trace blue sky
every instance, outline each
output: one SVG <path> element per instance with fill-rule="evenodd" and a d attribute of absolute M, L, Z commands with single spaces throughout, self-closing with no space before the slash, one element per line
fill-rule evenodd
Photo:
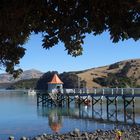
<path fill-rule="evenodd" d="M 41 35 L 32 35 L 24 46 L 27 50 L 25 56 L 21 59 L 19 67 L 23 69 L 24 70 L 35 69 L 39 70 L 43 72 L 52 71 L 64 72 L 65 71 L 73 71 L 82 70 L 95 67 L 98 67 L 114 63 L 120 61 L 130 59 L 140 58 L 140 41 L 135 42 L 131 39 L 130 39 L 126 41 L 121 41 L 118 43 L 113 43 L 110 39 L 109 35 L 107 32 L 97 36 L 89 35 L 86 36 L 85 41 L 83 46 L 84 52 L 83 50 L 83 55 L 76 57 L 77 58 L 71 56 L 67 54 L 67 51 L 65 51 L 64 44 L 60 43 L 52 48 L 48 50 L 43 49 L 41 39 L 42 41 Z"/>

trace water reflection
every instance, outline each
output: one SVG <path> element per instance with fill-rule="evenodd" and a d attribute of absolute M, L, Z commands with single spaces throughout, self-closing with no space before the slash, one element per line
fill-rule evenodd
<path fill-rule="evenodd" d="M 126 115 L 127 122 L 125 122 L 124 117 L 121 113 L 120 111 L 114 111 L 114 107 L 107 111 L 106 113 L 106 110 L 104 106 L 101 106 L 104 108 L 102 108 L 99 106 L 93 109 L 91 106 L 85 106 L 85 105 L 78 108 L 79 107 L 67 108 L 58 108 L 52 107 L 54 108 L 42 107 L 38 107 L 37 112 L 39 116 L 42 116 L 48 118 L 48 122 L 49 126 L 53 132 L 57 132 L 58 133 L 63 127 L 63 122 L 64 124 L 66 119 L 72 122 L 76 120 L 78 125 L 79 125 L 78 122 L 80 119 L 83 124 L 87 121 L 88 123 L 89 121 L 95 124 L 96 123 L 111 125 L 125 125 L 134 124 L 135 122 L 135 117 L 133 114 L 134 112 L 130 110 L 127 110 L 128 113 Z M 75 128 L 76 126 L 76 125 L 74 126 Z M 120 110 L 119 108 L 118 110 Z"/>
<path fill-rule="evenodd" d="M 0 119 L 0 139 L 4 140 L 8 140 L 9 135 L 13 135 L 16 139 L 20 139 L 23 135 L 27 137 L 31 136 L 32 137 L 45 132 L 46 133 L 53 133 L 57 132 L 60 133 L 64 133 L 72 131 L 76 128 L 80 129 L 82 131 L 93 131 L 97 129 L 102 129 L 106 130 L 111 129 L 115 127 L 123 128 L 124 124 L 120 124 L 116 123 L 115 118 L 111 117 L 114 114 L 115 117 L 115 106 L 111 105 L 108 111 L 110 112 L 109 119 L 107 122 L 107 118 L 106 103 L 107 102 L 103 101 L 102 106 L 98 102 L 94 107 L 94 112 L 91 106 L 82 106 L 81 104 L 80 108 L 74 104 L 71 105 L 70 108 L 52 108 L 39 106 L 38 110 L 36 104 L 36 97 L 30 96 L 21 92 L 17 93 L 9 93 L 5 92 L 7 93 L 0 93 L 0 110 L 1 114 Z M 118 101 L 117 115 L 118 119 L 118 120 L 123 122 L 124 118 L 123 113 L 124 111 L 122 102 Z M 140 123 L 140 100 L 137 99 L 135 105 L 135 113 L 136 123 Z M 129 115 L 134 113 L 133 112 L 131 105 L 129 109 L 128 107 L 126 111 L 129 120 L 127 121 L 132 122 L 130 119 L 134 117 Z"/>
<path fill-rule="evenodd" d="M 63 122 L 62 117 L 62 116 L 61 112 L 57 109 L 52 109 L 54 110 L 49 111 L 48 116 L 49 125 L 53 132 L 58 133 L 60 130 L 62 126 L 62 120 Z"/>

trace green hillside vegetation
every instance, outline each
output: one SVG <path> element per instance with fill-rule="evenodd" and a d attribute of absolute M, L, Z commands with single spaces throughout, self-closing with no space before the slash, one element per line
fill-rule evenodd
<path fill-rule="evenodd" d="M 63 82 L 64 82 L 63 87 L 66 88 L 80 88 L 78 87 L 82 88 L 86 87 L 86 81 L 80 79 L 82 78 L 78 77 L 78 75 L 74 73 L 65 72 L 61 74 L 60 73 L 60 77 Z"/>
<path fill-rule="evenodd" d="M 58 72 L 56 71 L 51 71 L 53 72 L 49 71 L 47 72 L 44 74 L 43 73 L 43 77 L 42 75 L 38 81 L 37 81 L 36 85 L 36 89 L 41 90 L 47 90 L 48 88 L 48 82 L 50 82 L 54 74 L 57 74 L 58 76 Z"/>
<path fill-rule="evenodd" d="M 64 84 L 63 83 L 63 88 L 75 88 L 82 87 L 80 88 L 85 87 L 86 87 L 86 81 L 82 80 L 80 80 L 82 79 L 75 74 L 76 73 L 68 72 L 64 72 L 60 74 L 56 71 L 50 71 L 46 73 L 37 81 L 36 88 L 36 89 L 41 90 L 47 90 L 48 88 L 48 82 L 50 82 L 54 74 L 57 74 L 61 80 L 62 80 Z"/>
<path fill-rule="evenodd" d="M 9 88 L 10 89 L 30 89 L 30 88 L 34 89 L 36 86 L 36 84 L 38 80 L 38 78 L 34 79 L 22 80 L 21 80 L 12 84 Z"/>
<path fill-rule="evenodd" d="M 93 79 L 93 81 L 99 84 L 104 87 L 109 87 L 113 88 L 118 87 L 122 88 L 127 87 L 135 87 L 135 83 L 131 82 L 134 80 L 128 77 L 125 77 L 117 76 L 117 74 L 113 74 L 111 73 L 107 75 L 109 76 L 104 78 L 99 78 Z"/>
<path fill-rule="evenodd" d="M 57 74 L 63 82 L 64 83 L 63 86 L 65 88 L 76 88 L 81 87 L 81 88 L 86 86 L 86 82 L 85 81 L 80 79 L 75 73 L 69 72 L 65 72 L 60 74 L 56 71 L 49 71 L 42 75 L 39 79 L 37 79 L 21 80 L 12 84 L 8 89 L 26 89 L 33 88 L 39 90 L 47 90 L 48 88 L 48 82 L 50 82 L 54 74 Z"/>
<path fill-rule="evenodd" d="M 93 81 L 101 85 L 101 86 L 108 87 L 136 87 L 136 85 L 135 81 L 133 77 L 127 77 L 127 74 L 128 72 L 131 68 L 131 63 L 129 62 L 128 61 L 125 65 L 119 72 L 115 73 L 109 73 L 108 72 L 107 77 L 99 77 L 95 79 L 93 79 Z M 113 64 L 109 66 L 109 70 L 112 69 L 117 68 L 119 67 L 118 63 L 114 63 L 116 64 Z"/>

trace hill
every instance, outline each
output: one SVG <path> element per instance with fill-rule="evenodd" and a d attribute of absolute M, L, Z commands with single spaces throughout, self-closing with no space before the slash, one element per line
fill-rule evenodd
<path fill-rule="evenodd" d="M 29 70 L 24 71 L 21 75 L 18 75 L 20 76 L 16 79 L 14 79 L 12 75 L 6 73 L 0 74 L 0 83 L 12 83 L 22 80 L 35 79 L 40 78 L 43 74 L 43 72 L 33 69 Z"/>
<path fill-rule="evenodd" d="M 78 71 L 68 72 L 60 74 L 60 78 L 64 80 L 61 81 L 68 81 L 72 80 L 73 81 L 69 82 L 68 83 L 66 87 L 77 87 L 78 84 L 82 85 L 84 81 L 84 86 L 85 84 L 87 88 L 91 88 L 110 87 L 140 87 L 140 59 L 130 59 L 132 60 L 127 60 L 118 62 L 113 64 L 101 67 L 88 69 L 82 71 Z M 43 80 L 41 77 L 44 75 L 45 78 L 45 74 L 37 70 L 31 69 L 33 70 L 28 70 L 23 72 L 18 79 L 13 79 L 11 75 L 7 74 L 0 74 L 0 88 L 2 87 L 6 87 L 23 88 L 36 87 L 36 84 L 38 80 Z M 76 81 L 74 80 L 79 78 L 73 78 L 77 76 L 80 77 L 80 80 Z M 45 82 L 43 81 L 41 85 L 43 85 L 43 83 L 46 85 L 47 82 Z M 72 74 L 76 74 L 75 76 L 71 76 Z M 70 79 L 68 80 L 68 76 Z M 81 84 L 79 83 L 81 80 Z M 10 86 L 7 85 L 9 84 Z"/>
<path fill-rule="evenodd" d="M 86 84 L 88 88 L 99 87 L 140 87 L 140 59 L 132 59 L 130 60 L 122 61 L 109 65 L 101 67 L 89 69 L 90 70 L 86 70 L 78 72 L 77 73 L 77 74 L 81 79 L 86 81 Z"/>

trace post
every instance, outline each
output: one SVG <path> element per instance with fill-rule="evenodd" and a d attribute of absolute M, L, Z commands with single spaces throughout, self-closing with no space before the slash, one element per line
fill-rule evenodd
<path fill-rule="evenodd" d="M 39 106 L 39 95 L 37 93 L 37 106 Z"/>
<path fill-rule="evenodd" d="M 45 106 L 46 102 L 46 98 L 44 94 L 42 96 L 42 106 Z"/>
<path fill-rule="evenodd" d="M 67 95 L 67 105 L 69 109 L 70 106 L 69 95 Z"/>
<path fill-rule="evenodd" d="M 117 117 L 118 113 L 117 103 L 117 99 L 118 97 L 116 95 L 115 100 L 115 113 L 116 123 L 118 121 Z"/>
<path fill-rule="evenodd" d="M 94 117 L 94 98 L 93 100 L 94 97 L 92 95 L 92 117 Z"/>
<path fill-rule="evenodd" d="M 107 120 L 109 120 L 109 100 L 107 96 L 106 98 L 107 102 L 106 100 L 107 104 L 106 103 L 107 107 L 106 105 L 107 108 Z"/>
<path fill-rule="evenodd" d="M 78 100 L 78 106 L 80 110 L 81 99 L 80 95 L 79 93 Z"/>
<path fill-rule="evenodd" d="M 102 107 L 103 101 L 103 96 L 102 96 L 100 101 L 100 105 L 101 117 L 102 118 L 103 111 Z"/>
<path fill-rule="evenodd" d="M 124 121 L 126 124 L 126 99 L 123 95 L 124 108 Z"/>
<path fill-rule="evenodd" d="M 133 100 L 133 106 L 132 104 L 133 110 L 133 123 L 135 123 L 135 97 Z"/>

